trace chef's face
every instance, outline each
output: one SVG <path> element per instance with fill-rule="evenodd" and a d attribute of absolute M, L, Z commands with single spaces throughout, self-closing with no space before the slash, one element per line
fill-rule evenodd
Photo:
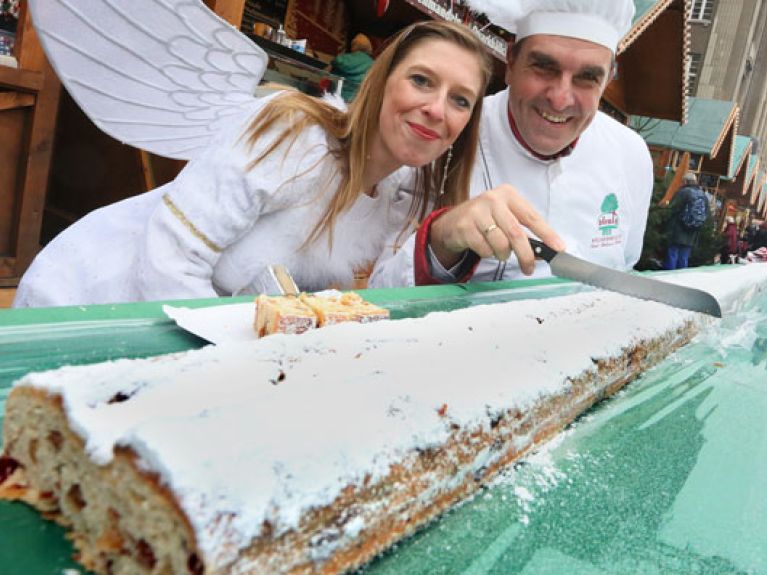
<path fill-rule="evenodd" d="M 588 41 L 554 35 L 534 35 L 525 38 L 515 51 L 509 48 L 506 81 L 510 89 L 509 106 L 521 135 L 527 144 L 536 152 L 542 155 L 554 155 L 570 145 L 586 128 L 596 114 L 601 96 L 609 80 L 612 67 L 612 53 L 608 48 Z"/>
<path fill-rule="evenodd" d="M 373 144 L 374 152 L 378 158 L 394 165 L 422 166 L 441 156 L 460 134 L 472 117 L 472 111 L 481 93 L 483 79 L 481 70 L 482 64 L 477 55 L 462 47 L 443 39 L 429 39 L 420 42 L 398 63 L 386 81 L 379 119 L 379 130 Z"/>

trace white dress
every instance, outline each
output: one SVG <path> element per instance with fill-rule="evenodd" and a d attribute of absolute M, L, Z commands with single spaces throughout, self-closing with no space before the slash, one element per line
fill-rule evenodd
<path fill-rule="evenodd" d="M 301 246 L 325 210 L 340 180 L 326 133 L 316 125 L 306 129 L 292 146 L 284 145 L 250 170 L 245 167 L 270 143 L 280 127 L 264 135 L 250 151 L 240 136 L 260 108 L 268 101 L 267 97 L 231 119 L 216 135 L 206 152 L 192 159 L 173 182 L 149 192 L 94 211 L 61 233 L 39 254 L 21 280 L 14 303 L 15 307 L 72 305 L 207 297 L 258 292 L 258 279 L 269 264 L 285 264 L 301 290 L 321 290 L 331 285 L 350 286 L 356 269 L 370 265 L 377 259 L 387 242 L 393 242 L 405 224 L 412 196 L 402 191 L 411 187 L 412 170 L 404 167 L 378 184 L 376 198 L 362 194 L 351 209 L 337 217 L 331 251 L 325 234 L 308 246 Z"/>
<path fill-rule="evenodd" d="M 484 99 L 481 125 L 480 144 L 472 177 L 472 196 L 506 183 L 513 185 L 534 207 L 566 243 L 568 252 L 584 259 L 619 270 L 630 270 L 640 257 L 653 185 L 652 161 L 646 144 L 638 134 L 599 111 L 581 137 L 570 155 L 554 160 L 542 160 L 535 157 L 520 144 L 511 130 L 508 119 L 508 89 Z M 411 237 L 398 253 L 378 263 L 369 284 L 376 287 L 414 285 L 413 256 L 414 241 Z M 499 266 L 496 259 L 482 259 L 471 281 L 492 281 Z M 505 268 L 503 279 L 524 279 L 513 254 Z M 537 259 L 534 277 L 549 277 L 551 272 L 547 263 Z"/>

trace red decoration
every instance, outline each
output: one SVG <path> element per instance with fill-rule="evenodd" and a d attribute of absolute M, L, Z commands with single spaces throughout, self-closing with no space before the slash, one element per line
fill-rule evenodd
<path fill-rule="evenodd" d="M 389 0 L 378 0 L 376 1 L 377 7 L 377 16 L 381 18 L 388 9 L 389 5 Z"/>
<path fill-rule="evenodd" d="M 414 271 L 415 283 L 418 286 L 429 285 L 438 285 L 442 283 L 431 275 L 427 254 L 430 228 L 433 221 L 438 217 L 450 209 L 450 207 L 444 207 L 436 210 L 429 214 L 426 218 L 419 226 L 416 235 L 414 254 Z M 467 257 L 471 264 L 469 268 L 462 277 L 458 278 L 458 283 L 464 283 L 469 281 L 474 274 L 480 262 L 480 258 L 476 253 L 469 251 Z"/>

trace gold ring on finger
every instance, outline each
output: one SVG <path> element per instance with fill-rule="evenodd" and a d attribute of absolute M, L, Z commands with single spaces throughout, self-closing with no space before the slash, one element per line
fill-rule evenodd
<path fill-rule="evenodd" d="M 498 225 L 495 223 L 493 223 L 490 225 L 484 230 L 483 235 L 486 236 L 491 232 L 497 229 L 498 229 Z"/>

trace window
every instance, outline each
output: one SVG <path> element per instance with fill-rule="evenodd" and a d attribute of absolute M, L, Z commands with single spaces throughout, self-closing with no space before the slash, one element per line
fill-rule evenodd
<path fill-rule="evenodd" d="M 688 95 L 694 96 L 697 90 L 701 63 L 701 54 L 690 52 L 689 67 L 687 72 L 688 88 Z"/>
<path fill-rule="evenodd" d="M 698 171 L 702 160 L 702 155 L 698 154 L 690 154 L 690 160 L 688 168 L 691 171 Z"/>
<path fill-rule="evenodd" d="M 692 3 L 691 15 L 690 20 L 694 21 L 711 22 L 714 4 L 714 0 L 693 0 Z"/>

